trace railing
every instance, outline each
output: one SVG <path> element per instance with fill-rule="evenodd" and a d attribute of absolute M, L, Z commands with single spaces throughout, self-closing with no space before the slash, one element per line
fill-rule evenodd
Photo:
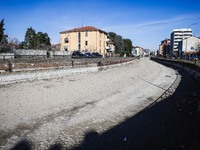
<path fill-rule="evenodd" d="M 177 71 L 176 73 L 176 78 L 172 84 L 169 88 L 165 90 L 165 92 L 152 103 L 147 107 L 145 108 L 148 109 L 159 102 L 167 98 L 173 94 L 177 88 L 181 80 L 181 77 Z"/>

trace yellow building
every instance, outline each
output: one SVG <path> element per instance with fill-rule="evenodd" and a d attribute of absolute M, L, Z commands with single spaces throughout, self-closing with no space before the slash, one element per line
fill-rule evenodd
<path fill-rule="evenodd" d="M 79 50 L 83 52 L 98 52 L 103 55 L 104 55 L 108 52 L 106 51 L 107 43 L 107 33 L 104 31 L 91 26 L 84 26 L 86 27 L 75 28 L 73 29 L 60 32 L 61 42 L 61 51 L 72 51 Z"/>

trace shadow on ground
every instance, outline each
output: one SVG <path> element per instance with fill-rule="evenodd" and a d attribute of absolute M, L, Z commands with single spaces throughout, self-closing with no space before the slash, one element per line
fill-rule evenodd
<path fill-rule="evenodd" d="M 197 82 L 194 80 L 184 72 L 178 72 L 182 75 L 182 79 L 177 89 L 173 95 L 157 103 L 151 107 L 145 109 L 118 125 L 112 128 L 105 132 L 100 134 L 95 131 L 92 131 L 85 134 L 85 138 L 81 144 L 73 148 L 73 150 L 180 150 L 195 150 L 200 149 L 200 115 L 197 109 L 198 103 L 200 99 L 200 88 Z M 66 149 L 59 143 L 51 146 L 49 150 L 57 150 Z M 23 144 L 23 143 L 19 142 L 13 149 L 14 150 L 18 149 L 18 144 Z M 24 146 L 28 149 L 31 148 L 24 143 Z"/>
<path fill-rule="evenodd" d="M 11 150 L 31 150 L 32 148 L 32 143 L 29 141 L 25 139 L 21 141 L 14 146 Z"/>

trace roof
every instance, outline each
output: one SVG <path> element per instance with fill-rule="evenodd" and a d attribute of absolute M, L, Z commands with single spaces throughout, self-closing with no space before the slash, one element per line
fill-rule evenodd
<path fill-rule="evenodd" d="M 143 47 L 137 46 L 132 46 L 135 48 L 141 48 Z"/>
<path fill-rule="evenodd" d="M 60 32 L 61 33 L 65 33 L 74 32 L 78 32 L 91 31 L 98 31 L 106 34 L 108 33 L 104 31 L 91 26 L 84 26 L 86 27 L 75 28 L 73 29 Z"/>
<path fill-rule="evenodd" d="M 173 33 L 175 31 L 192 31 L 192 29 L 188 28 L 180 28 L 178 29 L 173 29 Z"/>

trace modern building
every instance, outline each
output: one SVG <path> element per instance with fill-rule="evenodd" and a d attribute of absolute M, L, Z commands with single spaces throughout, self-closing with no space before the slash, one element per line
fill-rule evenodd
<path fill-rule="evenodd" d="M 75 28 L 73 29 L 60 32 L 60 36 L 61 40 L 60 45 L 61 43 L 61 51 L 72 51 L 79 50 L 83 52 L 98 52 L 103 55 L 104 55 L 108 52 L 110 47 L 111 47 L 109 41 L 107 37 L 107 32 L 104 31 L 91 26 L 84 26 L 86 27 Z"/>
<path fill-rule="evenodd" d="M 192 30 L 187 28 L 183 28 L 179 29 L 174 29 L 171 33 L 171 42 L 170 51 L 170 55 L 173 56 L 177 57 L 179 56 L 178 51 L 178 43 L 183 40 L 187 38 L 192 36 Z"/>
<path fill-rule="evenodd" d="M 159 48 L 158 55 L 165 58 L 170 56 L 170 39 L 166 38 L 165 40 L 161 41 L 161 45 L 160 43 Z"/>
<path fill-rule="evenodd" d="M 188 38 L 182 40 L 182 41 L 179 42 L 178 46 L 178 50 L 180 55 L 178 56 L 181 58 L 185 58 L 190 59 L 191 56 L 196 55 L 197 55 L 198 50 L 199 52 L 200 44 L 200 38 L 198 37 L 193 36 Z"/>

